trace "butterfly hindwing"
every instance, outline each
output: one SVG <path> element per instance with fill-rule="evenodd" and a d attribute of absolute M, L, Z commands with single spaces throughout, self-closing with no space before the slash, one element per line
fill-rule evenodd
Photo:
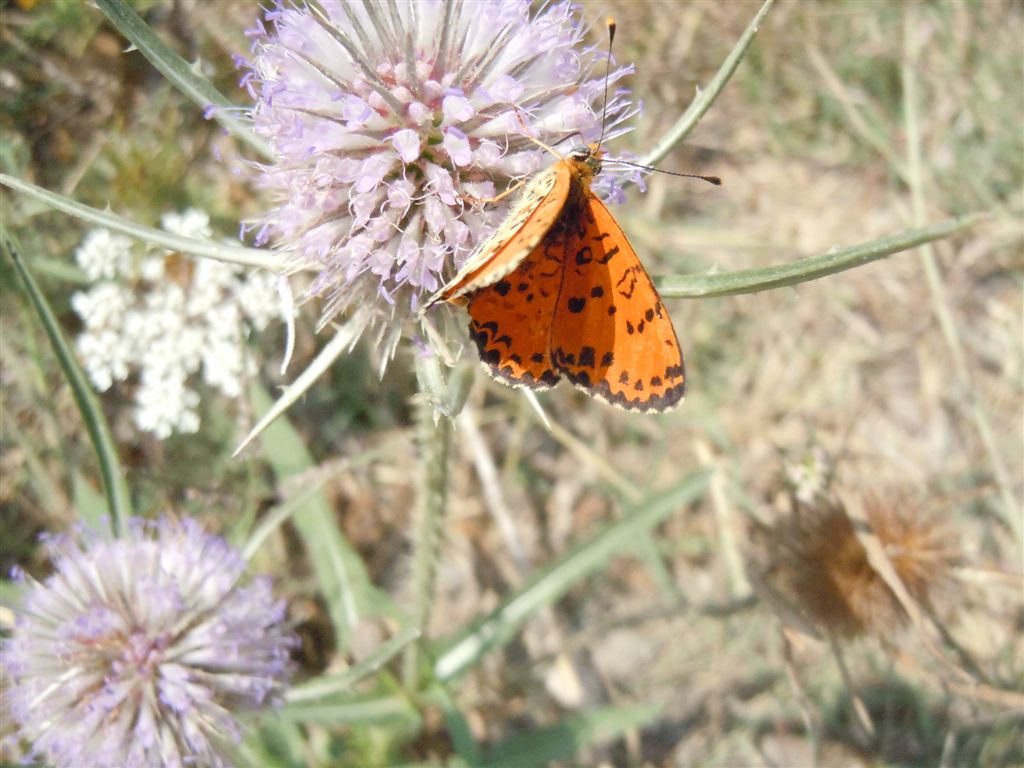
<path fill-rule="evenodd" d="M 469 294 L 497 282 L 516 269 L 543 239 L 561 213 L 570 187 L 570 172 L 565 163 L 558 163 L 535 175 L 528 183 L 499 227 L 474 250 L 458 273 L 424 304 L 425 309 L 438 301 L 457 301 Z"/>
<path fill-rule="evenodd" d="M 545 388 L 553 386 L 560 378 L 549 357 L 549 335 L 563 272 L 561 249 L 552 248 L 550 242 L 540 242 L 515 270 L 496 282 L 475 292 L 470 296 L 467 310 L 470 317 L 470 334 L 477 346 L 481 360 L 495 377 L 511 385 Z"/>
<path fill-rule="evenodd" d="M 551 326 L 550 353 L 555 368 L 588 394 L 628 410 L 661 411 L 671 409 L 681 401 L 685 390 L 682 354 L 671 320 L 648 274 L 608 209 L 588 189 L 579 222 L 566 235 L 564 243 L 564 275 Z"/>

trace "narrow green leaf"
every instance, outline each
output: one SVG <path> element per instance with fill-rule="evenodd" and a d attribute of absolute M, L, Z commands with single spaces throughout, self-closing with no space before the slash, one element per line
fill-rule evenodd
<path fill-rule="evenodd" d="M 163 230 L 146 227 L 107 211 L 101 211 L 7 174 L 0 174 L 0 184 L 46 204 L 55 209 L 102 227 L 125 234 L 135 239 L 173 250 L 198 256 L 204 256 L 226 262 L 281 271 L 284 267 L 284 258 L 273 251 L 244 247 L 180 236 Z"/>
<path fill-rule="evenodd" d="M 401 696 L 391 695 L 350 693 L 336 695 L 309 702 L 287 703 L 275 713 L 275 718 L 284 722 L 315 723 L 334 726 L 339 725 L 377 726 L 412 730 L 419 726 L 420 716 L 408 700 Z"/>
<path fill-rule="evenodd" d="M 341 533 L 325 494 L 317 492 L 292 515 L 291 519 L 305 546 L 307 554 L 315 572 L 341 645 L 346 647 L 353 628 L 365 617 L 380 615 L 396 616 L 397 612 L 386 595 L 373 587 L 358 554 Z M 313 461 L 301 437 L 294 429 L 286 417 L 279 417 L 260 434 L 260 444 L 280 483 L 284 483 L 293 475 L 313 468 Z M 257 412 L 266 412 L 271 406 L 270 397 L 258 384 L 252 384 L 250 395 Z"/>
<path fill-rule="evenodd" d="M 926 227 L 910 230 L 881 239 L 780 265 L 715 274 L 702 274 L 664 277 L 656 282 L 661 296 L 677 298 L 709 298 L 756 292 L 789 286 L 816 279 L 857 267 L 950 235 L 973 226 L 988 218 L 988 214 L 976 213 L 951 219 Z"/>
<path fill-rule="evenodd" d="M 350 692 L 355 684 L 368 677 L 386 664 L 408 645 L 420 636 L 419 630 L 410 626 L 383 644 L 369 656 L 342 673 L 331 675 L 323 675 L 289 690 L 285 697 L 287 702 L 292 703 L 309 702 L 323 699 L 336 694 Z"/>
<path fill-rule="evenodd" d="M 29 272 L 9 235 L 3 232 L 3 244 L 24 284 L 26 292 L 45 330 L 58 361 L 71 387 L 73 395 L 87 429 L 96 454 L 111 516 L 111 524 L 116 535 L 122 531 L 126 520 L 132 513 L 130 497 L 115 445 L 99 401 L 78 364 L 48 303 Z"/>
<path fill-rule="evenodd" d="M 308 746 L 301 728 L 297 723 L 285 722 L 267 716 L 257 721 L 257 727 L 249 731 L 249 736 L 241 746 L 242 759 L 235 764 L 259 766 L 273 766 L 277 768 L 301 768 L 308 765 Z"/>
<path fill-rule="evenodd" d="M 24 591 L 25 587 L 24 583 L 8 579 L 0 579 L 0 608 L 16 611 L 21 604 L 22 595 Z"/>
<path fill-rule="evenodd" d="M 550 761 L 570 757 L 584 746 L 616 737 L 631 728 L 637 727 L 649 722 L 660 712 L 660 705 L 639 705 L 627 707 L 609 707 L 566 719 L 555 725 L 540 728 L 514 736 L 497 745 L 487 752 L 482 763 L 475 763 L 475 768 L 532 768 L 545 765 Z"/>
<path fill-rule="evenodd" d="M 308 503 L 321 495 L 325 484 L 331 478 L 327 473 L 323 473 L 306 485 L 295 494 L 266 512 L 261 518 L 254 530 L 245 535 L 240 546 L 244 558 L 251 560 L 267 538 L 297 512 L 305 507 Z"/>
<path fill-rule="evenodd" d="M 577 583 L 598 568 L 612 556 L 635 548 L 638 534 L 651 529 L 680 507 L 697 499 L 703 492 L 709 480 L 708 471 L 701 471 L 690 475 L 668 491 L 652 499 L 638 503 L 631 511 L 561 557 L 530 580 L 528 584 L 505 600 L 500 606 L 469 629 L 454 638 L 438 644 L 440 649 L 434 669 L 435 677 L 441 681 L 449 680 L 474 665 L 490 650 L 507 642 L 525 621 L 534 615 L 539 609 L 556 601 Z"/>
<path fill-rule="evenodd" d="M 654 166 L 670 152 L 675 146 L 687 137 L 714 102 L 729 80 L 745 54 L 765 17 L 773 5 L 774 0 L 766 0 L 761 7 L 706 88 L 701 90 L 686 110 L 651 151 L 637 162 L 643 165 Z"/>
<path fill-rule="evenodd" d="M 308 501 L 316 495 L 321 493 L 324 486 L 339 472 L 351 470 L 374 462 L 385 456 L 390 455 L 391 445 L 384 443 L 378 447 L 360 452 L 358 455 L 344 461 L 332 462 L 332 470 L 324 472 L 314 472 L 311 478 L 278 504 L 266 511 L 260 518 L 257 525 L 255 511 L 246 511 L 236 524 L 232 526 L 228 539 L 234 545 L 241 549 L 245 559 L 251 559 L 269 536 L 296 513 Z"/>
<path fill-rule="evenodd" d="M 32 266 L 35 274 L 55 278 L 67 284 L 84 286 L 91 285 L 93 281 L 85 273 L 76 263 L 70 263 L 65 260 L 37 256 L 32 259 Z"/>
<path fill-rule="evenodd" d="M 476 764 L 480 759 L 481 755 L 480 748 L 467 719 L 444 685 L 435 685 L 423 693 L 423 700 L 437 705 L 443 712 L 448 735 L 458 756 L 470 764 Z"/>
<path fill-rule="evenodd" d="M 108 523 L 106 519 L 109 515 L 109 509 L 105 498 L 95 490 L 86 478 L 76 469 L 72 474 L 72 491 L 75 509 L 78 517 L 92 530 L 99 531 Z"/>
<path fill-rule="evenodd" d="M 229 132 L 267 158 L 272 158 L 272 153 L 265 141 L 253 133 L 247 123 L 237 117 L 237 108 L 213 86 L 207 78 L 201 74 L 196 66 L 191 65 L 166 45 L 124 0 L 95 0 L 96 4 L 108 19 L 150 62 L 163 76 L 204 111 L 213 106 L 212 116 Z"/>

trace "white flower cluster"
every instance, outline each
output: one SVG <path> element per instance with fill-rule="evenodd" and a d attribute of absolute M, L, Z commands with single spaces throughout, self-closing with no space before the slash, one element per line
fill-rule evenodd
<path fill-rule="evenodd" d="M 138 427 L 163 439 L 175 432 L 197 432 L 199 395 L 189 381 L 195 375 L 230 398 L 240 395 L 243 378 L 253 372 L 253 362 L 246 357 L 244 342 L 250 329 L 261 331 L 280 310 L 273 274 L 262 271 L 244 271 L 239 267 L 205 259 L 194 262 L 178 254 L 151 248 L 143 249 L 129 238 L 101 229 L 91 231 L 76 252 L 76 259 L 89 278 L 100 281 L 89 290 L 73 295 L 71 304 L 86 326 L 77 341 L 78 353 L 91 380 L 100 392 L 134 375 L 134 418 Z M 193 238 L 211 238 L 208 214 L 190 209 L 182 214 L 168 213 L 160 223 L 166 231 Z"/>

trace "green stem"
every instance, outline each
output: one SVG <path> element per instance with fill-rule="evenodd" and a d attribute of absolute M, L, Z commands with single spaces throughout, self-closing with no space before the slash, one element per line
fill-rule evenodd
<path fill-rule="evenodd" d="M 701 90 L 686 110 L 649 153 L 640 159 L 638 163 L 649 166 L 656 166 L 673 148 L 687 137 L 714 102 L 729 80 L 741 61 L 775 0 L 766 0 L 763 4 L 706 88 Z"/>
<path fill-rule="evenodd" d="M 910 230 L 885 238 L 780 265 L 717 274 L 713 273 L 666 277 L 658 280 L 658 290 L 664 297 L 683 298 L 709 298 L 756 292 L 789 286 L 820 278 L 856 267 L 955 233 L 968 228 L 988 218 L 988 214 L 976 213 L 947 220 L 931 226 Z"/>
<path fill-rule="evenodd" d="M 419 395 L 415 403 L 415 412 L 420 465 L 418 489 L 412 531 L 412 568 L 411 572 L 412 606 L 411 625 L 425 636 L 434 597 L 438 562 L 444 538 L 443 530 L 447 500 L 448 478 L 448 461 L 451 437 L 451 420 L 435 409 L 427 397 Z M 408 690 L 414 691 L 420 688 L 420 643 L 411 643 L 406 649 L 403 659 L 403 677 Z M 423 389 L 423 364 L 417 359 L 417 377 Z"/>
<path fill-rule="evenodd" d="M 119 232 L 135 239 L 180 252 L 247 266 L 265 268 L 279 273 L 285 269 L 284 256 L 272 250 L 250 248 L 180 236 L 168 231 L 146 227 L 108 211 L 96 209 L 13 176 L 0 173 L 0 184 L 54 208 L 95 225 Z"/>
<path fill-rule="evenodd" d="M 204 110 L 212 108 L 210 116 L 217 121 L 230 133 L 247 144 L 269 160 L 273 158 L 272 152 L 268 144 L 254 133 L 247 122 L 237 117 L 238 109 L 214 87 L 212 83 L 194 66 L 189 64 L 163 42 L 125 0 L 96 0 L 96 4 L 112 24 L 145 56 L 150 63 L 187 97 Z"/>

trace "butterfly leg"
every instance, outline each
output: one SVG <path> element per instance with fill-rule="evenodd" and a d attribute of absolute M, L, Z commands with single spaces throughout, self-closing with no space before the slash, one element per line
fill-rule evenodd
<path fill-rule="evenodd" d="M 520 180 L 499 194 L 492 197 L 477 197 L 465 194 L 460 195 L 461 199 L 473 205 L 479 205 L 492 204 L 500 201 L 521 188 L 526 183 L 527 179 L 525 178 Z"/>
<path fill-rule="evenodd" d="M 513 109 L 523 131 L 524 137 L 541 148 L 553 155 L 560 160 L 565 160 L 564 156 L 552 147 L 538 139 L 532 135 L 529 127 L 523 117 L 522 111 L 518 106 L 514 106 Z"/>

